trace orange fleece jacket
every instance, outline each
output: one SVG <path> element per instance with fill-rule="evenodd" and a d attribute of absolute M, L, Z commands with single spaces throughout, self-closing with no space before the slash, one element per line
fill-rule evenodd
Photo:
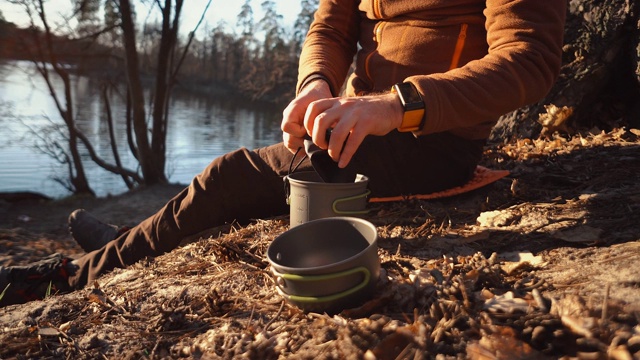
<path fill-rule="evenodd" d="M 298 91 L 305 84 L 319 76 L 328 82 L 335 96 L 340 93 L 355 55 L 356 67 L 346 83 L 344 95 L 353 96 L 388 91 L 394 83 L 409 81 L 416 85 L 426 104 L 424 126 L 415 135 L 447 131 L 471 139 L 486 139 L 499 116 L 536 101 L 545 96 L 557 78 L 561 64 L 566 0 L 361 0 L 321 0 L 303 47 L 299 66 Z"/>

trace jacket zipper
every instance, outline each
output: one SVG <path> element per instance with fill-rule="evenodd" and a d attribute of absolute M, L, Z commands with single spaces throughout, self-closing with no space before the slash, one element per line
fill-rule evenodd
<path fill-rule="evenodd" d="M 370 60 L 373 55 L 377 52 L 377 47 L 379 46 L 381 38 L 381 30 L 385 23 L 378 21 L 375 26 L 373 30 L 373 39 L 376 43 L 376 49 L 367 55 L 365 59 L 365 73 L 368 79 L 371 84 L 371 89 L 374 89 L 373 80 L 370 71 Z M 372 5 L 373 10 L 374 18 L 381 19 L 380 0 L 373 0 Z"/>
<path fill-rule="evenodd" d="M 380 6 L 380 1 L 382 0 L 373 0 L 373 10 L 374 16 L 376 19 L 380 19 L 382 18 Z"/>
<path fill-rule="evenodd" d="M 467 32 L 468 28 L 468 24 L 464 23 L 460 27 L 460 31 L 456 43 L 449 70 L 455 69 L 459 66 L 460 58 L 465 45 Z M 381 33 L 385 23 L 379 21 L 374 28 L 374 40 L 378 47 L 381 41 Z M 377 49 L 368 54 L 365 60 L 365 72 L 373 87 L 373 79 L 371 75 L 369 66 L 371 58 Z M 377 19 L 381 19 L 380 0 L 373 0 L 373 9 L 374 15 Z"/>
<path fill-rule="evenodd" d="M 466 39 L 468 24 L 464 23 L 465 24 L 461 24 L 460 30 L 451 62 L 449 70 L 454 69 L 458 67 L 462 51 L 463 51 Z"/>
<path fill-rule="evenodd" d="M 374 30 L 374 41 L 375 41 L 377 45 L 375 50 L 368 54 L 365 60 L 365 72 L 373 88 L 373 79 L 370 72 L 370 66 L 369 68 L 371 58 L 377 51 L 377 46 L 379 46 L 381 40 L 381 36 L 382 28 L 384 27 L 384 23 L 382 22 L 378 22 L 375 26 L 373 32 Z"/>

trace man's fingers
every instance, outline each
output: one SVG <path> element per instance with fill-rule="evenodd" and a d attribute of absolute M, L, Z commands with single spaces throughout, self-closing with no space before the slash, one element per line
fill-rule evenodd
<path fill-rule="evenodd" d="M 324 99 L 316 101 L 310 104 L 305 115 L 304 122 L 304 126 L 306 130 L 312 137 L 315 144 L 322 148 L 326 149 L 328 145 L 326 138 L 326 131 L 332 127 L 339 119 L 339 113 L 336 113 L 335 109 L 335 105 L 339 104 L 337 99 L 331 98 L 333 99 Z"/>
<path fill-rule="evenodd" d="M 351 160 L 353 156 L 364 140 L 364 138 L 366 135 L 361 132 L 353 131 L 349 135 L 344 143 L 342 150 L 339 156 L 338 165 L 340 168 L 344 168 L 348 165 Z"/>
<path fill-rule="evenodd" d="M 287 133 L 283 133 L 283 141 L 284 145 L 291 153 L 295 153 L 300 147 L 303 147 L 303 140 L 302 138 L 293 136 Z"/>
<path fill-rule="evenodd" d="M 315 101 L 310 104 L 307 108 L 304 116 L 303 123 L 306 132 L 311 134 L 315 125 L 316 117 L 322 113 L 320 105 L 319 106 L 320 101 Z"/>
<path fill-rule="evenodd" d="M 296 137 L 303 137 L 306 133 L 306 129 L 301 124 L 294 122 L 283 122 L 282 126 L 282 131 Z"/>
<path fill-rule="evenodd" d="M 342 118 L 336 120 L 333 125 L 334 125 L 331 132 L 331 137 L 328 146 L 328 150 L 329 154 L 334 161 L 338 162 L 341 157 L 341 153 L 344 151 L 343 149 L 356 123 L 356 119 L 352 116 L 341 114 Z"/>

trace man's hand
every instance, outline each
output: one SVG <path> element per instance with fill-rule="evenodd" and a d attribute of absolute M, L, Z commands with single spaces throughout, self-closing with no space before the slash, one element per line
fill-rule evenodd
<path fill-rule="evenodd" d="M 310 104 L 316 100 L 328 98 L 332 97 L 329 85 L 323 79 L 318 79 L 307 84 L 298 95 L 283 111 L 283 119 L 281 124 L 281 128 L 283 132 L 283 141 L 285 146 L 294 154 L 303 145 L 304 137 L 308 134 L 304 126 L 304 122 L 305 114 Z"/>
<path fill-rule="evenodd" d="M 367 135 L 375 135 L 382 136 L 399 127 L 402 122 L 403 110 L 397 95 L 392 93 L 359 97 L 333 98 L 328 85 L 324 80 L 316 80 L 304 87 L 296 99 L 291 102 L 284 111 L 281 127 L 283 131 L 283 140 L 285 145 L 292 153 L 303 146 L 305 136 L 309 134 L 312 138 L 314 143 L 323 149 L 327 149 L 330 156 L 342 168 L 346 167 L 362 142 Z M 325 138 L 328 129 L 332 131 L 329 143 Z"/>
<path fill-rule="evenodd" d="M 346 167 L 362 142 L 367 135 L 375 135 L 382 136 L 399 127 L 402 123 L 403 111 L 397 94 L 389 93 L 387 94 L 358 97 L 324 99 L 313 102 L 308 106 L 304 119 L 304 129 L 312 136 L 313 142 L 321 148 L 326 149 L 333 160 L 337 162 L 340 168 Z M 327 129 L 332 129 L 329 143 L 324 139 Z"/>

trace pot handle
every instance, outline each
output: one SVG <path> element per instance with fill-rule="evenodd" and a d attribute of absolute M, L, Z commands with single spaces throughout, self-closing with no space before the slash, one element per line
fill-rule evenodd
<path fill-rule="evenodd" d="M 330 280 L 345 276 L 351 275 L 360 272 L 364 274 L 364 278 L 363 281 L 354 287 L 338 293 L 321 297 L 305 296 L 300 296 L 287 294 L 281 289 L 280 285 L 276 286 L 279 293 L 286 298 L 293 301 L 313 303 L 327 302 L 336 300 L 354 293 L 367 286 L 371 277 L 370 271 L 365 267 L 361 266 L 355 268 L 335 273 L 323 275 L 311 275 L 281 274 L 272 268 L 272 271 L 275 276 L 288 280 L 308 282 Z"/>
<path fill-rule="evenodd" d="M 304 153 L 302 159 L 294 166 L 295 159 L 297 158 L 298 154 L 304 147 L 299 147 L 293 155 L 289 165 L 288 175 L 289 175 L 296 171 L 302 163 L 308 156 L 306 153 Z M 290 186 L 289 181 L 287 176 L 283 177 L 284 182 L 285 196 L 286 204 L 290 206 Z"/>
<path fill-rule="evenodd" d="M 283 179 L 284 185 L 285 196 L 286 204 L 289 205 L 291 204 L 291 200 L 290 185 L 289 179 L 286 175 Z"/>
<path fill-rule="evenodd" d="M 355 211 L 343 210 L 339 210 L 338 207 L 339 204 L 345 202 L 355 200 L 362 198 L 366 198 L 372 192 L 368 189 L 363 193 L 358 195 L 342 198 L 335 199 L 332 205 L 332 209 L 334 213 L 341 215 L 358 215 L 367 214 L 369 210 L 359 210 Z"/>

